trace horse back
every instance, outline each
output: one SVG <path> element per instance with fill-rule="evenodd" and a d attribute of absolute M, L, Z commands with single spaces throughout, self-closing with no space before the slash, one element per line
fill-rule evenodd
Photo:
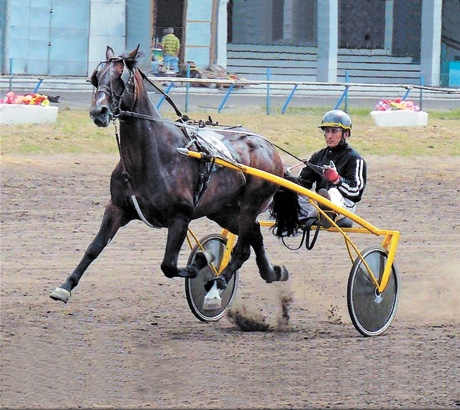
<path fill-rule="evenodd" d="M 237 153 L 241 163 L 273 174 L 279 176 L 283 176 L 283 166 L 281 158 L 278 152 L 270 141 L 264 137 L 258 134 L 256 134 L 242 127 L 236 127 L 228 130 L 221 131 L 226 142 L 232 145 Z"/>

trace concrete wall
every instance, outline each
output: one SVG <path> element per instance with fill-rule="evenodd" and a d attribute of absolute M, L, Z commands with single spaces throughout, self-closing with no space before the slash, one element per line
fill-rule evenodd
<path fill-rule="evenodd" d="M 245 0 L 233 0 L 233 7 L 232 30 L 233 36 L 232 43 L 253 44 L 272 44 L 272 16 L 271 1 L 263 0 L 252 0 L 249 2 Z"/>
<path fill-rule="evenodd" d="M 445 55 L 446 61 L 460 61 L 460 1 L 456 0 L 444 0 L 442 14 L 442 34 L 447 37 L 446 40 Z"/>
<path fill-rule="evenodd" d="M 88 74 L 92 72 L 99 62 L 105 60 L 106 47 L 110 46 L 117 54 L 125 51 L 126 41 L 126 0 L 91 0 L 89 45 L 88 60 Z"/>
<path fill-rule="evenodd" d="M 213 0 L 189 0 L 186 7 L 185 40 L 183 45 L 184 49 L 184 62 L 191 61 L 195 63 L 198 68 L 205 69 L 209 67 L 210 61 L 210 52 L 212 36 L 211 30 L 212 20 Z"/>
<path fill-rule="evenodd" d="M 412 56 L 416 61 L 420 59 L 421 28 L 422 0 L 394 0 L 394 9 L 393 11 L 394 23 L 392 51 L 395 56 Z M 430 2 L 434 0 L 426 0 Z"/>
<path fill-rule="evenodd" d="M 127 12 L 126 35 L 126 50 L 130 51 L 136 48 L 139 43 L 140 45 L 140 50 L 144 51 L 145 56 L 140 62 L 140 68 L 146 70 L 150 70 L 150 51 L 152 23 L 151 8 L 151 0 L 127 0 Z"/>
<path fill-rule="evenodd" d="M 89 21 L 89 0 L 14 0 L 7 3 L 7 14 L 2 27 L 4 42 L 3 54 L 4 58 L 3 68 L 8 74 L 11 69 L 13 74 L 53 75 L 86 75 L 87 64 Z M 69 19 L 70 14 L 73 18 Z"/>
<path fill-rule="evenodd" d="M 346 1 L 339 1 L 339 48 L 358 49 L 384 49 L 385 24 L 385 1 L 377 0 L 348 0 Z"/>

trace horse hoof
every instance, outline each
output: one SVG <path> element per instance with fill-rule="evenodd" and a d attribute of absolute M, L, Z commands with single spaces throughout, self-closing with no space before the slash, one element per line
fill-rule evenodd
<path fill-rule="evenodd" d="M 289 273 L 285 266 L 275 266 L 274 268 L 277 275 L 277 281 L 288 281 L 289 277 Z"/>
<path fill-rule="evenodd" d="M 196 268 L 192 266 L 189 266 L 185 268 L 179 271 L 178 270 L 177 276 L 184 278 L 188 278 L 192 279 L 197 277 L 198 275 L 199 270 Z"/>
<path fill-rule="evenodd" d="M 199 267 L 197 268 L 201 269 L 206 266 L 208 266 L 215 260 L 215 256 L 209 252 L 205 251 L 198 251 L 195 256 L 195 264 Z"/>
<path fill-rule="evenodd" d="M 50 295 L 51 299 L 58 301 L 63 301 L 66 305 L 70 299 L 71 295 L 71 293 L 67 290 L 63 288 L 58 287 L 52 291 Z"/>
<path fill-rule="evenodd" d="M 220 290 L 225 290 L 228 284 L 225 278 L 221 275 L 211 280 L 204 285 L 205 289 L 208 293 L 215 285 Z"/>

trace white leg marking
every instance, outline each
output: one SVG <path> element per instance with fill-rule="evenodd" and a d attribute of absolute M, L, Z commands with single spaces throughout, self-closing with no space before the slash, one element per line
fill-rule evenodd
<path fill-rule="evenodd" d="M 213 310 L 220 309 L 222 305 L 221 293 L 223 292 L 223 289 L 218 289 L 217 286 L 217 282 L 214 282 L 213 286 L 212 287 L 209 291 L 204 298 L 203 305 L 203 309 L 206 310 Z"/>
<path fill-rule="evenodd" d="M 69 299 L 70 301 L 71 294 L 68 290 L 58 287 L 53 290 L 50 295 L 52 299 L 61 301 L 65 303 L 68 303 Z"/>

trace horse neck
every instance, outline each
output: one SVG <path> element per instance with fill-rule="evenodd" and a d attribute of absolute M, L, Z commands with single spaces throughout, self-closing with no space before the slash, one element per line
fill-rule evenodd
<path fill-rule="evenodd" d="M 133 117 L 128 117 L 121 122 L 120 130 L 125 143 L 131 142 L 137 145 L 142 145 L 143 140 L 150 137 L 150 132 L 146 132 L 154 127 L 157 122 L 162 120 L 162 116 L 154 106 L 149 97 L 141 76 L 137 68 L 134 73 L 134 89 L 130 98 L 132 101 L 125 102 L 129 108 L 125 109 L 134 115 L 136 114 L 140 114 L 147 117 L 149 119 L 145 119 Z"/>
<path fill-rule="evenodd" d="M 120 123 L 120 128 L 121 148 L 126 167 L 134 171 L 136 169 L 144 169 L 147 163 L 150 167 L 155 166 L 165 160 L 170 155 L 177 155 L 174 150 L 168 149 L 172 147 L 166 146 L 166 135 L 165 128 L 170 127 L 163 122 L 163 118 L 150 100 L 147 92 L 142 83 L 136 87 L 136 94 L 134 97 L 134 103 L 129 111 L 147 116 L 149 119 L 130 117 Z"/>
<path fill-rule="evenodd" d="M 134 90 L 134 103 L 131 111 L 146 115 L 147 115 L 156 119 L 161 120 L 162 116 L 153 104 L 150 99 L 147 91 L 144 85 L 143 79 L 139 71 L 136 69 L 134 73 L 134 81 L 135 85 Z"/>

